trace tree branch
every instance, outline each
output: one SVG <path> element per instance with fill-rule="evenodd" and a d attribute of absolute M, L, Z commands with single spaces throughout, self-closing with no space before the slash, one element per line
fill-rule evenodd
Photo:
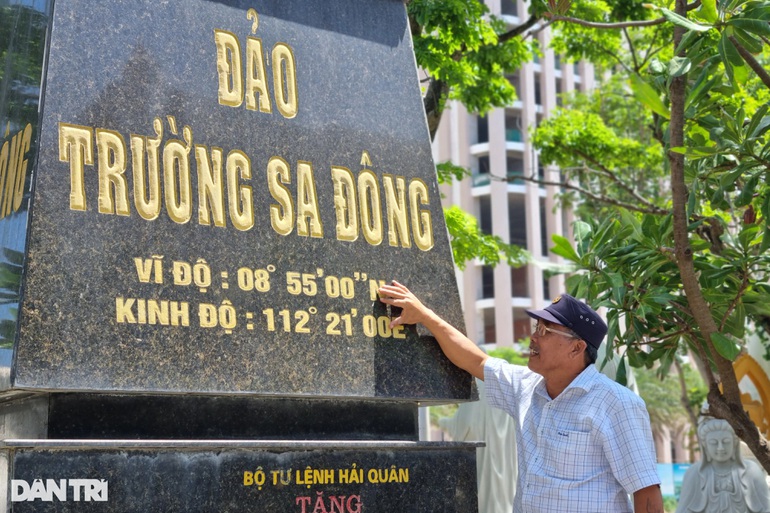
<path fill-rule="evenodd" d="M 683 369 L 678 358 L 674 357 L 674 364 L 677 371 L 681 393 L 680 400 L 683 406 L 686 411 L 692 426 L 697 426 L 697 416 L 693 410 L 692 405 L 690 404 L 687 386 L 685 381 Z"/>
<path fill-rule="evenodd" d="M 502 34 L 498 35 L 498 41 L 502 43 L 521 35 L 527 30 L 537 24 L 540 19 L 532 14 L 529 19 L 522 24 L 517 26 L 506 32 Z"/>
<path fill-rule="evenodd" d="M 743 296 L 749 285 L 748 274 L 744 269 L 741 285 L 734 298 L 726 310 L 724 315 L 720 323 L 719 329 L 721 332 L 724 328 L 731 312 L 735 309 L 741 297 Z"/>
<path fill-rule="evenodd" d="M 664 17 L 651 20 L 608 23 L 606 22 L 591 22 L 577 18 L 563 16 L 547 12 L 543 16 L 554 21 L 564 21 L 573 23 L 591 28 L 606 29 L 619 29 L 635 27 L 646 27 L 664 24 L 668 20 Z M 686 6 L 685 10 L 688 11 L 698 8 L 701 4 L 701 0 L 698 0 Z"/>
<path fill-rule="evenodd" d="M 556 182 L 538 179 L 534 175 L 528 176 L 517 176 L 512 178 L 499 176 L 490 174 L 490 179 L 495 181 L 510 182 L 519 179 L 542 185 L 555 186 L 560 187 L 578 192 L 581 196 L 585 196 L 597 202 L 605 204 L 617 206 L 632 211 L 654 215 L 664 215 L 670 213 L 653 205 L 652 208 L 645 208 L 635 204 L 627 203 L 602 195 L 598 195 L 589 190 L 583 188 L 568 182 Z"/>
<path fill-rule="evenodd" d="M 604 47 L 600 47 L 599 50 L 603 53 L 608 55 L 616 61 L 622 67 L 623 67 L 626 72 L 630 74 L 635 72 L 621 59 L 621 57 Z"/>
<path fill-rule="evenodd" d="M 670 333 L 666 334 L 665 336 L 654 339 L 645 340 L 644 344 L 655 344 L 669 339 L 673 337 L 679 337 L 685 334 L 690 334 L 689 329 L 684 328 L 677 331 Z"/>
<path fill-rule="evenodd" d="M 744 60 L 758 76 L 766 87 L 770 89 L 770 75 L 748 50 L 742 46 L 738 40 L 733 36 L 728 36 L 729 41 L 735 46 L 738 52 Z"/>
<path fill-rule="evenodd" d="M 623 27 L 622 32 L 627 42 L 630 54 L 632 58 L 634 65 L 634 70 L 637 74 L 640 71 L 639 64 L 637 59 L 635 47 L 627 29 Z"/>
<path fill-rule="evenodd" d="M 431 141 L 433 140 L 438 129 L 443 111 L 443 104 L 449 92 L 449 87 L 447 83 L 431 76 L 423 102 L 429 130 Z"/>
<path fill-rule="evenodd" d="M 667 21 L 665 17 L 658 18 L 654 20 L 636 21 L 610 23 L 604 22 L 590 22 L 578 18 L 549 14 L 547 13 L 544 15 L 554 21 L 564 21 L 591 28 L 606 29 L 618 29 L 634 27 L 645 27 L 659 25 L 664 23 Z"/>
<path fill-rule="evenodd" d="M 588 155 L 578 150 L 575 152 L 584 159 L 597 167 L 597 171 L 608 177 L 614 183 L 629 194 L 636 200 L 650 209 L 654 210 L 658 213 L 669 212 L 661 209 L 638 194 L 635 189 L 624 183 L 616 174 Z"/>
<path fill-rule="evenodd" d="M 664 46 L 662 45 L 657 48 L 653 49 L 653 46 L 659 35 L 660 31 L 660 27 L 656 27 L 653 35 L 650 39 L 650 42 L 645 52 L 639 69 L 643 68 L 651 59 L 655 55 L 663 50 Z"/>
<path fill-rule="evenodd" d="M 534 26 L 532 30 L 531 30 L 526 34 L 522 36 L 525 39 L 529 37 L 533 36 L 541 32 L 553 24 L 553 20 L 545 20 L 545 21 Z"/>

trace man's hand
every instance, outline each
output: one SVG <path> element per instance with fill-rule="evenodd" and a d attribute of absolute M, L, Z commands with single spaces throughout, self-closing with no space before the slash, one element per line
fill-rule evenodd
<path fill-rule="evenodd" d="M 633 494 L 634 498 L 634 513 L 664 513 L 663 501 L 661 491 L 659 485 L 653 485 L 637 491 Z"/>
<path fill-rule="evenodd" d="M 428 329 L 436 339 L 445 355 L 457 366 L 483 381 L 484 377 L 484 364 L 488 356 L 462 333 L 452 326 L 433 311 L 421 303 L 409 289 L 400 283 L 395 281 L 379 288 L 380 301 L 391 306 L 401 308 L 401 314 L 390 322 L 391 329 L 399 325 L 420 323 Z"/>
<path fill-rule="evenodd" d="M 390 328 L 405 324 L 415 324 L 419 322 L 423 322 L 427 319 L 431 312 L 426 306 L 422 304 L 412 292 L 405 286 L 393 280 L 391 284 L 382 286 L 377 290 L 380 297 L 380 301 L 386 304 L 397 307 L 402 309 L 401 314 L 396 318 L 391 320 Z"/>

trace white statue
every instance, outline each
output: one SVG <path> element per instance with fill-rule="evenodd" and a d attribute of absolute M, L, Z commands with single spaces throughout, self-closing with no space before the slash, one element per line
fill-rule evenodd
<path fill-rule="evenodd" d="M 700 443 L 702 460 L 692 465 L 685 474 L 676 513 L 770 513 L 770 491 L 765 480 L 765 471 L 755 462 L 741 457 L 739 439 L 726 420 L 703 416 L 698 427 L 698 438 Z"/>

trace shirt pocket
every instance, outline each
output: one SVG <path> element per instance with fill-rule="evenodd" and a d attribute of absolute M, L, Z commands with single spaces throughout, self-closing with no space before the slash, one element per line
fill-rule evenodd
<path fill-rule="evenodd" d="M 545 438 L 543 455 L 545 466 L 545 473 L 554 478 L 572 481 L 584 481 L 600 473 L 602 457 L 600 446 L 592 433 L 560 429 L 557 430 Z"/>

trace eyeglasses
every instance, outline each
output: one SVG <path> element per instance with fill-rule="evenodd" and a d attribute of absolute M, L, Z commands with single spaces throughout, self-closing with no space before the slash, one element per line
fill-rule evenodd
<path fill-rule="evenodd" d="M 564 336 L 569 338 L 573 338 L 580 339 L 580 337 L 573 332 L 569 331 L 563 331 L 550 328 L 540 321 L 537 321 L 534 325 L 533 330 L 533 334 L 537 334 L 539 337 L 543 337 L 548 333 L 553 333 Z"/>

